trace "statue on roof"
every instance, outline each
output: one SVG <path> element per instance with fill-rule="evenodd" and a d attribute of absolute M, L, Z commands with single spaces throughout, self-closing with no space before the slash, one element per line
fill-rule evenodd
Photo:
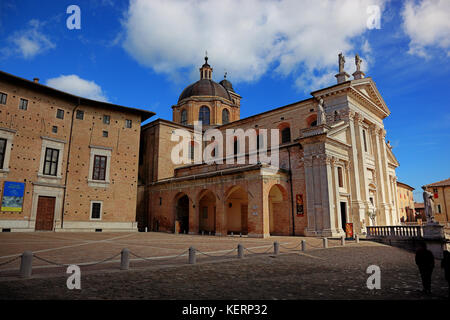
<path fill-rule="evenodd" d="M 320 97 L 317 112 L 317 125 L 327 124 L 326 123 L 326 118 L 324 108 L 324 100 L 321 98 Z"/>
<path fill-rule="evenodd" d="M 356 71 L 361 71 L 361 62 L 363 61 L 357 53 L 355 56 L 355 59 Z"/>
<path fill-rule="evenodd" d="M 343 52 L 339 53 L 339 73 L 341 73 L 345 72 L 344 70 L 345 58 L 343 54 L 341 53 Z"/>

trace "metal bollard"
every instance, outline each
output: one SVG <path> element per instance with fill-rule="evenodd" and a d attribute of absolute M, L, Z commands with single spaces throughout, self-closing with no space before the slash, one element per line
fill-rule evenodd
<path fill-rule="evenodd" d="M 355 237 L 356 239 L 356 243 L 359 243 L 359 236 L 357 233 Z"/>
<path fill-rule="evenodd" d="M 189 249 L 189 264 L 195 264 L 196 262 L 196 250 L 195 248 L 191 246 Z"/>
<path fill-rule="evenodd" d="M 303 241 L 300 243 L 302 243 L 301 248 L 302 246 L 302 251 L 306 251 L 306 241 L 305 240 L 301 240 Z"/>
<path fill-rule="evenodd" d="M 279 254 L 279 244 L 276 240 L 274 243 L 274 254 L 277 255 Z"/>
<path fill-rule="evenodd" d="M 148 227 L 145 227 L 145 232 L 148 232 Z"/>
<path fill-rule="evenodd" d="M 241 232 L 239 236 L 242 237 L 242 233 Z"/>
<path fill-rule="evenodd" d="M 324 248 L 328 248 L 328 239 L 327 238 L 323 238 L 323 246 Z"/>
<path fill-rule="evenodd" d="M 345 246 L 345 236 L 341 236 L 341 245 L 344 246 Z"/>
<path fill-rule="evenodd" d="M 211 231 L 209 231 L 209 236 L 211 236 Z"/>
<path fill-rule="evenodd" d="M 204 231 L 203 230 L 201 231 L 202 237 L 204 235 Z"/>
<path fill-rule="evenodd" d="M 22 255 L 21 259 L 20 272 L 20 276 L 23 278 L 27 278 L 31 277 L 32 271 L 32 265 L 33 253 L 30 251 L 25 251 Z"/>
<path fill-rule="evenodd" d="M 184 230 L 184 234 L 187 234 L 187 230 Z"/>
<path fill-rule="evenodd" d="M 232 231 L 231 234 L 232 237 L 234 235 Z"/>
<path fill-rule="evenodd" d="M 238 258 L 240 258 L 240 259 L 244 257 L 244 247 L 240 244 L 239 243 L 237 248 L 238 252 Z"/>
<path fill-rule="evenodd" d="M 125 248 L 121 250 L 121 264 L 120 269 L 123 270 L 128 270 L 129 268 L 129 249 Z"/>

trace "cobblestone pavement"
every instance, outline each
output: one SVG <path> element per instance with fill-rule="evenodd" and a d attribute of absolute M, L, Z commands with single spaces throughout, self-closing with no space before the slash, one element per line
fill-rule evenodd
<path fill-rule="evenodd" d="M 338 241 L 330 241 L 330 249 L 319 249 L 321 239 L 302 238 L 308 241 L 308 250 L 303 253 L 286 249 L 294 247 L 300 238 L 278 237 L 266 239 L 254 239 L 221 237 L 181 236 L 161 234 L 134 234 L 127 238 L 120 238 L 120 244 L 132 245 L 142 244 L 147 251 L 151 241 L 157 247 L 162 240 L 167 246 L 174 249 L 186 249 L 191 243 L 209 253 L 227 249 L 240 242 L 247 247 L 269 247 L 275 239 L 283 244 L 280 255 L 266 254 L 247 254 L 244 259 L 238 259 L 232 255 L 224 257 L 198 257 L 197 264 L 191 265 L 187 264 L 187 257 L 159 263 L 154 261 L 132 262 L 130 271 L 119 271 L 117 264 L 103 265 L 102 270 L 90 269 L 82 269 L 81 290 L 68 290 L 66 284 L 67 276 L 64 268 L 49 269 L 45 272 L 33 272 L 32 279 L 20 279 L 12 275 L 1 277 L 6 272 L 0 272 L 0 299 L 197 299 L 201 300 L 218 299 L 410 299 L 446 299 L 448 289 L 438 260 L 433 275 L 432 296 L 426 296 L 421 293 L 421 283 L 417 268 L 414 262 L 414 254 L 400 249 L 365 241 L 359 244 L 351 243 L 341 248 Z M 100 246 L 105 252 L 96 249 L 92 254 L 87 248 L 91 245 L 66 248 L 71 253 L 76 247 L 78 251 L 77 259 L 87 254 L 86 261 L 91 260 L 97 252 L 96 259 L 118 249 L 119 245 L 108 247 Z M 367 290 L 366 281 L 369 276 L 366 272 L 367 267 L 374 264 L 381 268 L 381 290 Z M 82 238 L 72 235 L 61 237 L 62 241 L 70 242 L 66 237 L 80 241 L 106 239 L 124 235 L 103 235 L 99 238 L 91 234 Z M 2 245 L 0 252 L 0 263 L 7 260 L 4 249 L 10 254 L 15 251 Z M 49 257 L 60 250 L 41 252 L 41 254 L 47 253 Z M 54 248 L 61 247 L 61 243 L 52 243 L 49 247 Z M 41 242 L 36 251 L 45 249 Z M 33 233 L 34 239 L 45 240 Z M 22 242 L 22 247 L 17 244 L 15 250 L 23 250 Z M 19 239 L 7 239 L 12 244 Z M 52 237 L 56 234 L 49 234 L 44 237 Z M 265 248 L 253 250 L 263 252 Z M 167 250 L 159 253 L 167 254 Z"/>

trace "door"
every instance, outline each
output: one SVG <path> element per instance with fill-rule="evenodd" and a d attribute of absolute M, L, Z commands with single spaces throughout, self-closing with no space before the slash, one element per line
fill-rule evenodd
<path fill-rule="evenodd" d="M 342 225 L 341 226 L 344 232 L 345 232 L 346 228 L 347 219 L 346 208 L 346 202 L 340 202 L 341 216 L 341 221 Z"/>
<path fill-rule="evenodd" d="M 56 197 L 51 197 L 39 196 L 38 201 L 36 219 L 36 223 L 35 230 L 39 230 L 52 231 L 53 229 L 54 216 Z"/>

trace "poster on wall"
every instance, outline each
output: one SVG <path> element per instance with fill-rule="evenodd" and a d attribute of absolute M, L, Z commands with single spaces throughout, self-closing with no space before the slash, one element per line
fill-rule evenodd
<path fill-rule="evenodd" d="M 296 197 L 296 201 L 297 215 L 299 216 L 303 216 L 304 214 L 303 205 L 303 201 L 302 194 L 297 194 Z"/>
<path fill-rule="evenodd" d="M 25 183 L 5 181 L 4 184 L 2 202 L 1 207 L 1 211 L 18 212 L 22 211 Z"/>
<path fill-rule="evenodd" d="M 353 229 L 353 223 L 346 223 L 345 228 L 346 228 L 345 233 L 346 231 L 346 238 L 349 239 L 353 239 L 353 234 L 354 236 Z"/>

